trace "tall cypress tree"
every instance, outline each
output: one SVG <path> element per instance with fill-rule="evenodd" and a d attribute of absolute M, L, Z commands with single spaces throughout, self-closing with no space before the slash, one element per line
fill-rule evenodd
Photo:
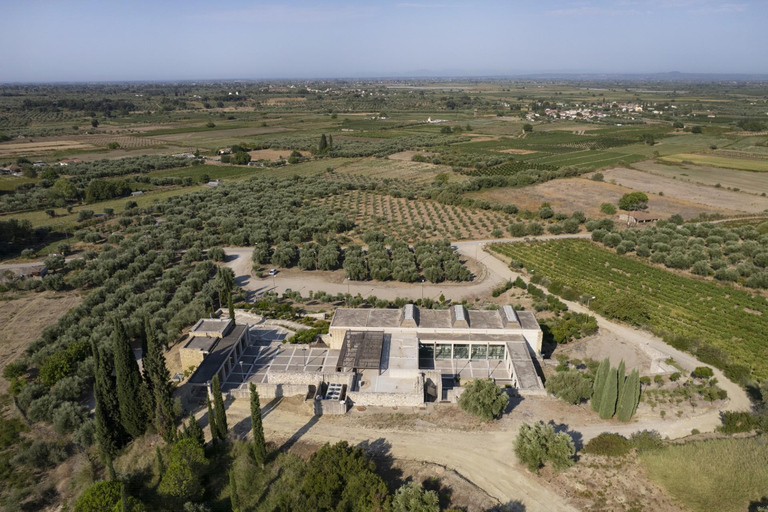
<path fill-rule="evenodd" d="M 607 378 L 604 385 L 603 392 L 600 402 L 600 407 L 599 414 L 602 419 L 609 419 L 613 417 L 615 413 L 618 394 L 618 370 L 615 368 L 610 368 Z"/>
<path fill-rule="evenodd" d="M 210 397 L 206 397 L 207 403 L 207 411 L 209 426 L 211 434 L 211 440 L 213 444 L 218 440 L 219 436 L 219 431 L 218 426 L 216 422 L 216 418 L 213 411 L 211 402 Z"/>
<path fill-rule="evenodd" d="M 328 142 L 325 134 L 322 134 L 320 140 L 318 147 L 318 154 L 322 154 L 326 152 L 328 148 Z"/>
<path fill-rule="evenodd" d="M 598 412 L 600 411 L 600 405 L 604 387 L 610 368 L 610 363 L 608 358 L 605 358 L 600 364 L 597 370 L 593 386 L 593 391 L 590 404 L 593 411 Z"/>
<path fill-rule="evenodd" d="M 228 306 L 229 318 L 234 321 L 235 319 L 235 312 L 232 299 L 232 295 L 230 291 L 228 294 Z"/>
<path fill-rule="evenodd" d="M 263 428 L 259 395 L 254 384 L 250 383 L 250 400 L 251 414 L 252 430 L 254 441 L 254 459 L 259 465 L 264 466 L 266 459 L 266 446 Z"/>
<path fill-rule="evenodd" d="M 333 139 L 332 134 L 329 134 L 328 139 L 328 147 L 329 151 L 332 151 L 333 149 Z"/>
<path fill-rule="evenodd" d="M 623 358 L 620 362 L 618 369 L 618 397 L 617 405 L 620 400 L 624 391 L 625 387 L 626 367 Z"/>
<path fill-rule="evenodd" d="M 120 410 L 120 415 L 123 426 L 129 435 L 136 438 L 144 434 L 147 426 L 147 418 L 145 400 L 145 390 L 138 365 L 126 335 L 123 323 L 116 319 L 114 323 L 113 347 L 117 380 L 117 394 Z"/>
<path fill-rule="evenodd" d="M 103 356 L 93 340 L 91 346 L 95 364 L 94 387 L 95 409 L 95 420 L 96 428 L 95 435 L 104 463 L 108 464 L 123 444 L 126 436 L 121 424 L 119 406 L 116 393 L 116 385 L 112 374 L 113 370 L 110 359 Z"/>
<path fill-rule="evenodd" d="M 194 415 L 190 415 L 190 417 L 186 431 L 186 435 L 190 438 L 196 440 L 201 446 L 205 446 L 205 440 L 203 431 Z"/>
<path fill-rule="evenodd" d="M 144 362 L 145 376 L 147 380 L 147 384 L 151 391 L 151 401 L 153 405 L 152 415 L 154 419 L 155 428 L 167 442 L 172 442 L 176 432 L 173 406 L 172 387 L 170 379 L 170 374 L 167 368 L 163 348 L 156 338 L 155 332 L 148 318 L 145 319 L 144 336 L 146 340 L 147 352 Z"/>
<path fill-rule="evenodd" d="M 216 417 L 218 436 L 222 440 L 226 438 L 228 433 L 228 428 L 225 408 L 221 391 L 219 377 L 215 375 L 212 382 L 212 392 L 214 396 L 214 413 Z"/>
<path fill-rule="evenodd" d="M 624 387 L 624 391 L 619 400 L 617 407 L 617 418 L 619 421 L 626 422 L 630 421 L 636 409 L 640 394 L 639 391 L 639 374 L 637 370 L 633 370 L 628 377 Z"/>

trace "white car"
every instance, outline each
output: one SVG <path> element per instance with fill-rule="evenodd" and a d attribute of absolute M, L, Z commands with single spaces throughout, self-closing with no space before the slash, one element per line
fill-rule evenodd
<path fill-rule="evenodd" d="M 275 269 L 270 269 L 268 273 L 270 276 L 274 276 L 277 275 L 278 271 Z"/>

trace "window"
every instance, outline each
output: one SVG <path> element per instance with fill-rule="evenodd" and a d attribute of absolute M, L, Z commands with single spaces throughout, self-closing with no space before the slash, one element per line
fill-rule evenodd
<path fill-rule="evenodd" d="M 469 346 L 464 344 L 460 345 L 456 344 L 458 345 L 454 345 L 454 354 L 453 359 L 469 359 Z"/>
<path fill-rule="evenodd" d="M 435 356 L 435 346 L 432 344 L 425 345 L 423 344 L 419 344 L 419 359 L 433 359 Z"/>
<path fill-rule="evenodd" d="M 488 345 L 488 359 L 503 360 L 505 356 L 505 345 Z"/>
<path fill-rule="evenodd" d="M 435 359 L 451 359 L 451 344 L 437 344 L 435 348 Z"/>
<path fill-rule="evenodd" d="M 471 360 L 483 360 L 487 359 L 488 351 L 488 345 L 472 345 L 471 350 Z"/>

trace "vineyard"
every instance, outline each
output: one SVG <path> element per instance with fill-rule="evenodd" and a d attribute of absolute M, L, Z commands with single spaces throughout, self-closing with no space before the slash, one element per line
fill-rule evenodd
<path fill-rule="evenodd" d="M 522 263 L 529 272 L 568 288 L 576 296 L 587 294 L 596 297 L 591 304 L 593 310 L 608 314 L 616 303 L 626 299 L 627 309 L 639 310 L 640 323 L 663 335 L 666 341 L 680 348 L 693 352 L 703 361 L 726 369 L 726 374 L 747 371 L 761 379 L 768 378 L 768 341 L 765 335 L 768 330 L 768 302 L 764 297 L 712 282 L 691 279 L 620 256 L 584 240 L 561 240 L 529 244 L 508 244 L 492 246 L 492 250 Z"/>

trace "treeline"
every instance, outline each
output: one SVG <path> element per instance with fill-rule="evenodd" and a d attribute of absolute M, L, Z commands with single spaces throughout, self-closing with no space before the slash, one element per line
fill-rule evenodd
<path fill-rule="evenodd" d="M 6 220 L 0 220 L 0 255 L 5 255 L 19 252 L 25 247 L 43 242 L 51 229 L 44 227 L 34 228 L 29 220 L 20 220 L 13 218 Z"/>
<path fill-rule="evenodd" d="M 0 196 L 0 212 L 14 212 L 54 207 L 60 208 L 85 198 L 89 202 L 128 195 L 131 190 L 126 181 L 115 182 L 101 181 L 91 187 L 93 180 L 133 174 L 145 174 L 158 170 L 185 167 L 197 162 L 193 159 L 164 156 L 141 156 L 112 160 L 104 159 L 91 162 L 77 163 L 62 167 L 49 166 L 42 171 L 37 182 L 20 184 L 13 193 Z M 192 185 L 192 179 L 164 177 L 136 176 L 127 180 L 143 183 L 151 183 L 158 186 L 171 185 Z"/>
<path fill-rule="evenodd" d="M 93 113 L 102 112 L 105 116 L 110 117 L 114 113 L 121 115 L 126 115 L 138 109 L 135 104 L 127 100 L 106 98 L 98 100 L 92 100 L 81 98 L 66 98 L 54 100 L 34 99 L 26 98 L 22 103 L 22 107 L 26 110 L 35 110 L 43 112 L 57 112 L 64 110 L 87 112 Z"/>

